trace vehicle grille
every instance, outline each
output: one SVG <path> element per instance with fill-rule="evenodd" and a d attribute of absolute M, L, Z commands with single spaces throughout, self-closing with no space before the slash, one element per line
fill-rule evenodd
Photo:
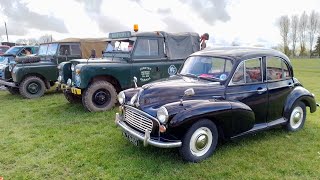
<path fill-rule="evenodd" d="M 152 131 L 153 125 L 153 121 L 149 118 L 144 115 L 138 111 L 134 109 L 130 108 L 125 108 L 124 118 L 127 123 L 133 127 L 143 132 L 145 132 L 147 129 L 150 133 Z"/>

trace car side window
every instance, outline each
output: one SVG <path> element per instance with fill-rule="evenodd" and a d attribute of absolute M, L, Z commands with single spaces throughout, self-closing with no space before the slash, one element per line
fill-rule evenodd
<path fill-rule="evenodd" d="M 59 51 L 59 55 L 70 55 L 70 45 L 60 45 Z"/>
<path fill-rule="evenodd" d="M 280 58 L 276 57 L 268 57 L 267 60 L 267 72 L 266 70 L 267 80 L 270 81 L 277 81 L 286 79 L 291 78 L 291 76 L 286 63 Z"/>
<path fill-rule="evenodd" d="M 261 65 L 261 58 L 256 58 L 252 59 L 246 60 L 239 64 L 233 76 L 231 83 L 231 85 L 236 85 L 252 83 L 257 83 L 262 82 Z"/>
<path fill-rule="evenodd" d="M 134 56 L 142 57 L 149 56 L 159 56 L 159 53 L 158 40 L 154 39 L 139 39 L 137 42 L 134 54 Z"/>
<path fill-rule="evenodd" d="M 80 55 L 81 53 L 80 46 L 78 45 L 71 45 L 71 55 Z"/>

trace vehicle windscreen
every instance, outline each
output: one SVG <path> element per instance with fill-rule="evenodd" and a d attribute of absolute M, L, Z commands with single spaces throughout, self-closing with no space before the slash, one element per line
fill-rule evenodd
<path fill-rule="evenodd" d="M 5 54 L 12 54 L 17 55 L 17 53 L 24 47 L 12 47 L 6 51 Z"/>
<path fill-rule="evenodd" d="M 57 51 L 58 47 L 58 44 L 56 43 L 52 43 L 54 44 L 46 44 L 40 45 L 38 52 L 38 55 L 55 55 Z"/>
<path fill-rule="evenodd" d="M 185 62 L 179 74 L 183 76 L 188 76 L 203 79 L 215 81 L 223 81 L 227 79 L 232 69 L 232 61 L 228 59 L 220 58 L 205 56 L 192 56 L 194 57 L 189 57 Z"/>
<path fill-rule="evenodd" d="M 129 56 L 129 55 L 131 52 L 133 47 L 134 41 L 128 40 L 113 40 L 115 41 L 108 42 L 106 48 L 104 52 L 104 56 L 113 56 L 117 57 L 122 55 L 119 54 L 125 54 L 125 56 Z"/>

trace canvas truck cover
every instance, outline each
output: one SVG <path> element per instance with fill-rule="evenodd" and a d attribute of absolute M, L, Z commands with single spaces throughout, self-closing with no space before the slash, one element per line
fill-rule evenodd
<path fill-rule="evenodd" d="M 108 38 L 66 38 L 68 39 L 63 39 L 55 42 L 74 43 L 80 43 L 80 47 L 82 54 L 82 58 L 89 58 L 91 55 L 91 51 L 93 48 L 96 52 L 96 57 L 102 57 L 102 51 L 104 51 L 106 47 L 107 39 Z"/>
<path fill-rule="evenodd" d="M 188 32 L 182 33 L 173 33 L 161 32 L 165 38 L 165 41 L 166 53 L 169 59 L 184 59 L 188 57 L 191 54 L 195 52 L 200 50 L 200 38 L 199 34 L 195 33 Z"/>

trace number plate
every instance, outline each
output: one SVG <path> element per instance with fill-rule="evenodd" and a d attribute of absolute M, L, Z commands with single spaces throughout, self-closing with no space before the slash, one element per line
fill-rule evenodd
<path fill-rule="evenodd" d="M 139 140 L 128 133 L 124 131 L 123 133 L 122 133 L 124 137 L 128 139 L 130 142 L 136 146 L 139 146 Z"/>

